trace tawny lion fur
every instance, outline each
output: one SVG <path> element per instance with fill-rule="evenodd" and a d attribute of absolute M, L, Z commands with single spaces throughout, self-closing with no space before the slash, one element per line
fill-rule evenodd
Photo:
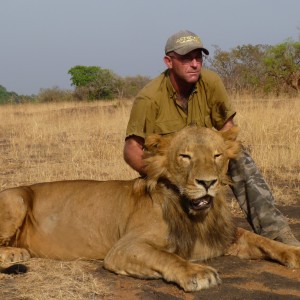
<path fill-rule="evenodd" d="M 14 262 L 36 257 L 63 259 L 104 259 L 104 267 L 116 273 L 143 278 L 162 278 L 168 281 L 177 283 L 184 291 L 195 291 L 211 287 L 221 282 L 216 270 L 204 264 L 194 263 L 222 255 L 236 255 L 243 258 L 260 259 L 265 258 L 275 260 L 288 267 L 300 268 L 300 248 L 286 245 L 270 240 L 234 226 L 230 213 L 222 194 L 222 186 L 229 183 L 226 173 L 229 159 L 234 159 L 239 153 L 239 144 L 236 140 L 238 129 L 234 128 L 225 132 L 218 132 L 205 128 L 189 127 L 170 137 L 164 138 L 157 135 L 150 136 L 146 141 L 145 160 L 147 177 L 125 181 L 67 181 L 35 184 L 31 186 L 13 188 L 0 192 L 0 262 Z"/>

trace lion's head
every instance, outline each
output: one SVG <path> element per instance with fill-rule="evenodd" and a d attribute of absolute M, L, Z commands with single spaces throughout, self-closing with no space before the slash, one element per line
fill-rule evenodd
<path fill-rule="evenodd" d="M 162 137 L 158 135 L 149 136 L 146 140 L 145 147 L 146 151 L 144 157 L 146 166 L 145 169 L 147 174 L 146 183 L 149 190 L 153 189 L 159 181 L 165 180 L 177 189 L 183 199 L 189 214 L 196 215 L 210 208 L 212 204 L 212 200 L 219 190 L 221 185 L 228 184 L 230 181 L 226 175 L 229 159 L 236 157 L 240 148 L 240 143 L 235 140 L 239 129 L 235 127 L 227 131 L 221 132 L 206 128 L 193 126 L 185 128 L 173 136 L 167 137 Z"/>

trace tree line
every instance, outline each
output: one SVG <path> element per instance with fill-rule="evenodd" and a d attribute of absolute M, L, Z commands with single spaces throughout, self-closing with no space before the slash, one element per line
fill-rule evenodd
<path fill-rule="evenodd" d="M 20 95 L 16 94 L 18 93 L 7 91 L 7 90 L 4 86 L 0 85 L 0 104 L 12 103 L 29 102 L 33 101 L 34 100 L 34 96 Z"/>
<path fill-rule="evenodd" d="M 276 95 L 286 94 L 293 95 L 300 95 L 300 43 L 290 39 L 275 46 L 263 45 L 247 45 L 239 46 L 229 51 L 224 51 L 216 46 L 213 58 L 208 58 L 209 67 L 217 72 L 222 78 L 229 92 L 234 93 L 248 93 L 256 95 L 258 94 L 265 95 L 269 94 Z"/>
<path fill-rule="evenodd" d="M 284 94 L 291 96 L 300 94 L 300 42 L 289 39 L 281 43 L 274 46 L 266 45 L 246 45 L 238 46 L 228 51 L 224 51 L 219 46 L 214 46 L 214 51 L 213 55 L 205 60 L 205 67 L 216 71 L 222 78 L 229 93 L 258 95 L 262 96 L 267 95 L 278 96 Z M 68 91 L 55 87 L 47 89 L 41 89 L 39 94 L 30 96 L 19 95 L 14 92 L 8 92 L 4 87 L 0 85 L 0 103 L 38 102 L 71 101 L 113 99 L 133 98 L 138 92 L 143 87 L 150 81 L 149 77 L 140 75 L 131 77 L 122 77 L 116 74 L 111 70 L 102 68 L 99 66 L 85 66 L 77 65 L 68 70 L 68 73 L 74 90 Z"/>
<path fill-rule="evenodd" d="M 98 66 L 82 66 L 78 65 L 72 68 L 67 72 L 71 76 L 70 80 L 75 88 L 74 94 L 75 98 L 82 100 L 87 99 L 91 100 L 100 99 L 131 98 L 135 96 L 138 92 L 145 84 L 149 82 L 150 78 L 148 77 L 139 75 L 134 77 L 122 77 L 116 74 L 112 71 L 107 69 L 103 69 Z"/>

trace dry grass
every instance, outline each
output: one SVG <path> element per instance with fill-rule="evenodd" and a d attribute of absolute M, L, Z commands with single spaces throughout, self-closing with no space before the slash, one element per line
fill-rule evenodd
<path fill-rule="evenodd" d="M 0 188 L 2 189 L 18 185 L 31 184 L 36 182 L 69 179 L 95 179 L 99 180 L 116 179 L 129 179 L 138 175 L 126 165 L 122 158 L 122 151 L 126 126 L 131 106 L 131 101 L 114 102 L 80 103 L 61 103 L 30 105 L 2 106 L 0 110 L 1 123 L 0 128 Z M 299 195 L 300 177 L 300 121 L 300 99 L 253 99 L 245 97 L 235 101 L 238 112 L 237 121 L 242 130 L 241 138 L 250 150 L 254 159 L 269 182 L 278 201 L 288 204 Z M 28 263 L 31 271 L 26 275 L 18 278 L 5 275 L 0 281 L 0 299 L 30 299 L 34 300 L 53 299 L 103 299 L 108 292 L 104 280 L 96 277 L 97 262 L 60 262 L 48 260 L 34 259 Z"/>
<path fill-rule="evenodd" d="M 273 191 L 277 202 L 283 204 L 291 202 L 295 195 L 299 195 L 300 189 L 300 153 L 299 149 L 300 141 L 300 99 L 260 99 L 254 100 L 250 98 L 244 98 L 235 101 L 238 113 L 236 118 L 238 124 L 242 129 L 240 137 L 249 150 L 259 168 L 265 176 Z M 292 189 L 291 194 L 288 192 Z"/>
<path fill-rule="evenodd" d="M 112 102 L 84 103 L 61 103 L 32 105 L 4 106 L 0 107 L 0 148 L 1 152 L 0 165 L 0 189 L 13 186 L 38 182 L 66 179 L 108 179 L 131 178 L 137 175 L 122 160 L 122 151 L 126 126 L 131 106 L 131 101 L 114 101 Z M 280 193 L 280 189 L 285 186 L 295 188 L 299 187 L 300 175 L 300 152 L 298 148 L 300 144 L 300 99 L 253 99 L 245 97 L 234 101 L 238 112 L 236 120 L 242 130 L 240 137 L 244 142 L 259 167 L 276 193 Z"/>
<path fill-rule="evenodd" d="M 3 275 L 2 281 L 0 276 L 0 299 L 23 299 L 46 300 L 50 299 L 57 300 L 73 300 L 102 299 L 109 294 L 109 290 L 106 286 L 106 279 L 97 280 L 97 269 L 99 269 L 99 262 L 93 261 L 71 261 L 67 262 L 32 258 L 26 265 L 29 267 L 30 272 L 25 275 L 13 276 Z"/>
<path fill-rule="evenodd" d="M 29 184 L 37 182 L 79 178 L 86 179 L 107 179 L 134 176 L 134 172 L 122 161 L 122 153 L 126 124 L 128 119 L 131 103 L 115 102 L 110 103 L 78 104 L 51 104 L 8 106 L 0 108 L 1 125 L 0 130 L 0 148 L 2 153 L 0 163 L 0 185 L 2 189 L 16 185 Z"/>

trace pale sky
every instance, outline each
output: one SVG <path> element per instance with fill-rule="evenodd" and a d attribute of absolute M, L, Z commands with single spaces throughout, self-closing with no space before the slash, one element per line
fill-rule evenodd
<path fill-rule="evenodd" d="M 68 70 L 76 65 L 97 66 L 111 70 L 121 76 L 133 76 L 140 75 L 154 77 L 164 70 L 163 58 L 165 42 L 170 35 L 182 29 L 188 29 L 199 35 L 205 46 L 213 53 L 213 44 L 226 51 L 239 45 L 256 44 L 275 45 L 291 38 L 298 42 L 300 33 L 300 0 L 188 0 L 184 1 L 172 0 L 12 0 L 2 0 L 0 8 L 0 84 L 8 90 L 27 95 L 36 94 L 43 88 L 58 87 L 64 89 L 72 89 Z"/>

